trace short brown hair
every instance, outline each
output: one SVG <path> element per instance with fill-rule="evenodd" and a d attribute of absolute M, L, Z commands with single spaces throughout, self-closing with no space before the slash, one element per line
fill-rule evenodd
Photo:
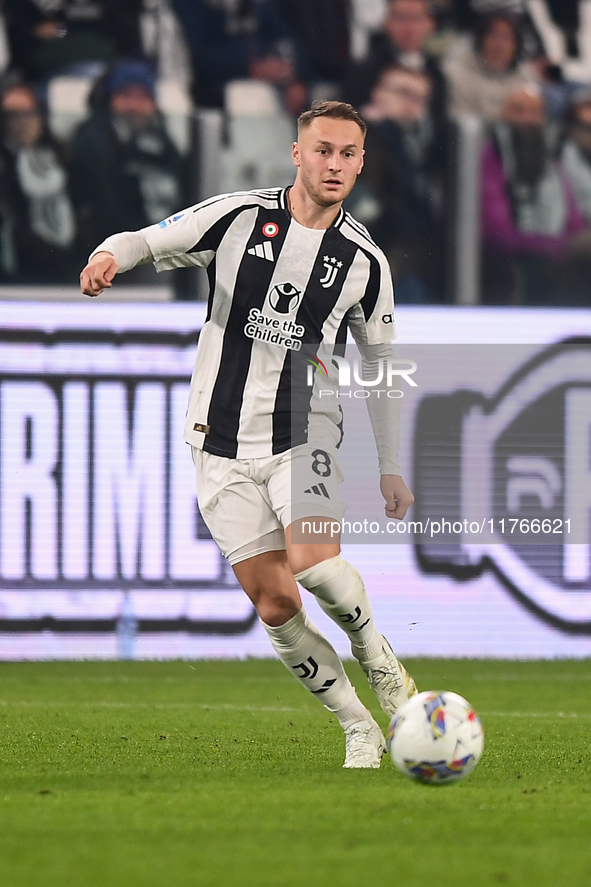
<path fill-rule="evenodd" d="M 335 101 L 315 101 L 310 109 L 302 113 L 298 119 L 298 131 L 302 128 L 310 125 L 317 117 L 328 117 L 334 119 L 339 119 L 348 120 L 356 123 L 360 128 L 364 137 L 367 131 L 367 127 L 365 122 L 357 110 L 351 105 L 345 102 Z"/>

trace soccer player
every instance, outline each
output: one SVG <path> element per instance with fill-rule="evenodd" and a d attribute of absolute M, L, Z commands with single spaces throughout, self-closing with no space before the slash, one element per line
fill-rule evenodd
<path fill-rule="evenodd" d="M 341 557 L 338 536 L 302 540 L 300 519 L 341 520 L 345 507 L 337 491 L 342 478 L 335 453 L 341 437 L 338 414 L 294 415 L 291 397 L 292 357 L 302 349 L 324 354 L 343 345 L 349 328 L 368 366 L 393 353 L 393 288 L 388 262 L 363 227 L 341 208 L 363 166 L 365 123 L 356 110 L 343 102 L 320 102 L 300 116 L 292 153 L 297 172 L 292 188 L 248 191 L 217 196 L 139 231 L 114 234 L 97 247 L 81 274 L 81 291 L 95 297 L 112 284 L 115 274 L 152 261 L 158 271 L 192 265 L 207 267 L 210 284 L 207 318 L 199 339 L 184 436 L 192 448 L 201 514 L 254 606 L 280 659 L 295 677 L 335 715 L 346 734 L 346 768 L 378 768 L 386 746 L 381 729 L 359 699 L 333 647 L 306 615 L 296 582 L 315 595 L 322 609 L 348 634 L 352 650 L 389 717 L 417 690 L 414 682 L 375 625 L 365 587 L 357 570 Z M 396 400 L 380 398 L 367 403 L 379 454 L 382 493 L 387 517 L 401 520 L 414 500 L 397 467 Z"/>

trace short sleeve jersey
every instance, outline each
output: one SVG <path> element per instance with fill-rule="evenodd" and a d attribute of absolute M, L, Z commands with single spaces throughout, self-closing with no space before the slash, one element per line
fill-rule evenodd
<path fill-rule="evenodd" d="M 295 444 L 291 405 L 292 358 L 295 353 L 314 354 L 319 347 L 343 346 L 349 329 L 356 342 L 371 344 L 390 343 L 394 337 L 392 278 L 387 260 L 362 225 L 341 209 L 333 224 L 326 230 L 307 229 L 292 218 L 287 206 L 287 188 L 226 194 L 205 201 L 143 230 L 158 271 L 195 265 L 207 268 L 210 288 L 206 320 L 200 335 L 191 386 L 184 438 L 193 446 L 224 457 L 245 459 L 263 457 L 283 452 Z M 296 432 L 297 443 L 307 440 L 304 426 Z"/>

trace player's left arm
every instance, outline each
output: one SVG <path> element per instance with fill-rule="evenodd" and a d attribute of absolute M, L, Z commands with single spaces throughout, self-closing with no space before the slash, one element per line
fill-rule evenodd
<path fill-rule="evenodd" d="M 378 454 L 380 474 L 380 488 L 386 502 L 385 513 L 388 518 L 403 519 L 415 499 L 402 477 L 398 459 L 400 419 L 400 399 L 374 395 L 378 392 L 368 389 L 373 393 L 365 399 Z M 395 359 L 391 344 L 387 343 L 375 345 L 359 342 L 358 347 L 362 356 L 363 370 L 363 379 L 376 379 L 380 371 L 380 366 L 385 367 L 388 361 Z"/>
<path fill-rule="evenodd" d="M 388 360 L 394 359 L 391 342 L 396 336 L 393 317 L 394 295 L 390 267 L 382 254 L 374 258 L 368 285 L 357 311 L 352 312 L 349 325 L 362 356 L 363 364 L 363 378 L 376 379 L 381 366 L 385 368 Z M 400 414 L 400 402 L 398 398 L 369 396 L 366 403 L 378 454 L 380 474 L 380 488 L 386 502 L 385 511 L 387 517 L 402 521 L 415 498 L 401 475 L 398 459 Z"/>

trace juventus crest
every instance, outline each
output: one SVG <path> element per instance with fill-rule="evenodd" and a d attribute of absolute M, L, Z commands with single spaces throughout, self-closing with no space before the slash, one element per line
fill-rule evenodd
<path fill-rule="evenodd" d="M 335 281 L 337 274 L 343 263 L 335 257 L 329 257 L 325 255 L 323 258 L 323 263 L 326 273 L 320 280 L 321 285 L 325 288 L 331 287 Z"/>

